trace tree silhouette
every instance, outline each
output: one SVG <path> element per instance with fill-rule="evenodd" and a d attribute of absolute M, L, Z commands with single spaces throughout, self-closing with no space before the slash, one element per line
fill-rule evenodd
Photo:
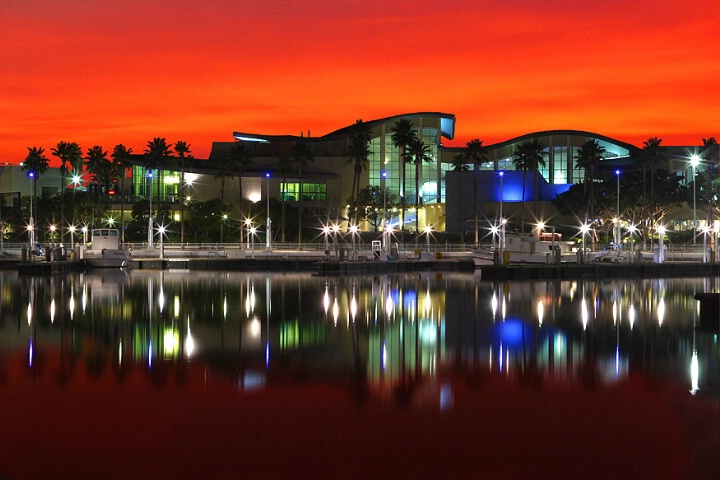
<path fill-rule="evenodd" d="M 417 133 L 411 121 L 407 119 L 401 119 L 395 123 L 391 131 L 391 140 L 393 145 L 400 149 L 399 162 L 400 175 L 401 179 L 400 196 L 401 202 L 400 229 L 404 231 L 406 201 L 406 175 L 405 164 L 411 161 L 407 154 L 407 150 L 412 141 L 417 140 Z"/>

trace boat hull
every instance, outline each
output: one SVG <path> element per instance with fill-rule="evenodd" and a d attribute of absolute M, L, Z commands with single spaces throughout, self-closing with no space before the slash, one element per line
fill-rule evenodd
<path fill-rule="evenodd" d="M 85 252 L 84 259 L 89 268 L 119 268 L 127 266 L 130 260 L 130 252 L 125 250 L 118 250 L 102 249 L 104 250 L 97 251 L 89 250 Z"/>

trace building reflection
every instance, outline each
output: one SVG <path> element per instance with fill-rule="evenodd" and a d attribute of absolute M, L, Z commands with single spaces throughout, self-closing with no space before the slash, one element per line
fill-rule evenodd
<path fill-rule="evenodd" d="M 0 277 L 0 370 L 4 379 L 27 374 L 34 378 L 51 378 L 65 386 L 81 373 L 97 380 L 111 375 L 121 381 L 139 371 L 156 386 L 174 379 L 178 382 L 226 382 L 245 392 L 276 382 L 329 381 L 348 385 L 361 401 L 374 397 L 409 407 L 452 408 L 454 374 L 477 379 L 496 377 L 538 388 L 568 387 L 597 388 L 617 382 L 638 371 L 688 384 L 690 391 L 718 393 L 718 332 L 698 331 L 696 292 L 717 290 L 716 279 L 651 279 L 628 281 L 570 281 L 485 283 L 470 275 L 424 274 L 326 278 L 302 275 L 168 271 L 158 272 L 113 270 L 54 277 L 22 277 L 6 273 Z"/>

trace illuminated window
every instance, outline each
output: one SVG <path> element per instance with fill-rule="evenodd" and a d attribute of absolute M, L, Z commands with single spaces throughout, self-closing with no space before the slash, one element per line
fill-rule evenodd
<path fill-rule="evenodd" d="M 303 183 L 302 188 L 303 201 L 311 201 L 322 202 L 326 201 L 326 194 L 327 186 L 323 183 Z M 285 202 L 291 202 L 298 201 L 300 194 L 300 183 L 287 183 L 283 185 L 283 190 L 281 194 Z"/>
<path fill-rule="evenodd" d="M 553 149 L 553 179 L 552 183 L 557 184 L 566 184 L 569 182 L 568 175 L 568 165 L 567 146 L 555 146 Z"/>

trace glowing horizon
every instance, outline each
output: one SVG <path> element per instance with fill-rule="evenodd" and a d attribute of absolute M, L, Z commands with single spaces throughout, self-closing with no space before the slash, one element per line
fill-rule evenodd
<path fill-rule="evenodd" d="M 490 144 L 538 131 L 568 129 L 594 132 L 639 146 L 656 135 L 667 145 L 701 145 L 703 137 L 720 137 L 716 111 L 720 94 L 720 69 L 710 57 L 720 46 L 720 13 L 711 0 L 689 0 L 680 5 L 648 0 L 591 2 L 582 0 L 514 0 L 479 2 L 460 0 L 441 5 L 425 0 L 392 2 L 319 0 L 305 4 L 220 0 L 206 2 L 130 0 L 107 4 L 84 0 L 10 0 L 0 4 L 0 62 L 0 163 L 19 164 L 27 154 L 27 147 L 41 146 L 54 164 L 50 151 L 60 141 L 78 142 L 84 151 L 97 144 L 110 152 L 120 142 L 140 154 L 153 136 L 190 143 L 193 156 L 207 159 L 213 141 L 233 141 L 233 131 L 273 135 L 323 135 L 353 123 L 420 111 L 446 112 L 457 116 L 455 139 L 445 144 L 458 147 L 474 137 Z"/>

